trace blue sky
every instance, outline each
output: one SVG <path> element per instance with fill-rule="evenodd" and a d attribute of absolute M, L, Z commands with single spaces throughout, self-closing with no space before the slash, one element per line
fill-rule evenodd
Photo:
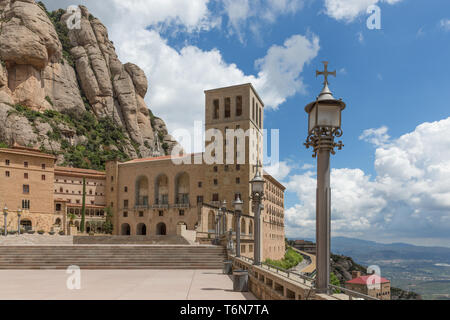
<path fill-rule="evenodd" d="M 171 131 L 181 128 L 191 129 L 194 120 L 203 120 L 203 90 L 243 82 L 253 82 L 266 104 L 265 128 L 280 129 L 280 169 L 271 172 L 287 186 L 286 207 L 287 235 L 291 237 L 314 237 L 314 215 L 315 161 L 301 143 L 305 141 L 307 120 L 304 108 L 320 92 L 323 79 L 315 79 L 315 70 L 323 68 L 321 61 L 328 59 L 330 70 L 337 69 L 337 78 L 330 78 L 330 87 L 336 97 L 342 97 L 348 106 L 343 114 L 344 149 L 332 158 L 333 216 L 333 234 L 387 242 L 402 241 L 417 244 L 450 246 L 450 181 L 450 146 L 449 91 L 450 77 L 450 3 L 445 0 L 252 0 L 185 0 L 109 1 L 108 7 L 98 0 L 83 1 L 47 0 L 45 4 L 51 9 L 82 3 L 106 25 L 122 62 L 134 62 L 144 69 L 150 81 L 150 90 L 145 99 L 155 114 L 165 119 Z M 374 4 L 381 8 L 381 30 L 369 30 L 366 25 L 368 6 Z"/>

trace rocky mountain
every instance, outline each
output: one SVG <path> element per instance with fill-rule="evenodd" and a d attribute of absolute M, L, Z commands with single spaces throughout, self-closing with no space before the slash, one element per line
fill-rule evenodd
<path fill-rule="evenodd" d="M 96 18 L 91 15 L 86 7 L 80 6 L 81 16 L 80 25 L 69 30 L 67 22 L 74 14 L 61 9 L 50 13 L 41 2 L 37 3 L 33 0 L 0 0 L 0 145 L 5 146 L 15 144 L 37 148 L 57 155 L 58 163 L 72 166 L 101 168 L 105 160 L 115 158 L 122 160 L 169 153 L 176 143 L 169 134 L 163 120 L 154 116 L 144 101 L 148 88 L 148 81 L 142 69 L 131 63 L 122 64 L 117 55 L 113 43 L 109 40 L 107 28 Z"/>

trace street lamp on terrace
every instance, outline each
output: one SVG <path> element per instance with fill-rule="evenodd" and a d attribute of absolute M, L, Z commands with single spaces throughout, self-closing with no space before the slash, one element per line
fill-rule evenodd
<path fill-rule="evenodd" d="M 255 176 L 250 182 L 251 184 L 251 197 L 255 211 L 254 220 L 255 229 L 254 232 L 254 265 L 261 265 L 261 211 L 263 208 L 262 202 L 264 198 L 264 187 L 265 181 L 261 175 L 259 171 L 260 164 L 258 164 Z"/>
<path fill-rule="evenodd" d="M 347 105 L 340 99 L 335 99 L 328 87 L 328 75 L 336 76 L 336 71 L 330 72 L 327 70 L 328 62 L 324 62 L 324 72 L 316 71 L 316 76 L 323 75 L 325 79 L 323 88 L 317 99 L 306 106 L 305 110 L 308 114 L 308 136 L 305 145 L 307 148 L 312 147 L 314 152 L 313 157 L 317 157 L 316 222 L 316 266 L 317 270 L 316 281 L 316 291 L 320 293 L 327 293 L 330 279 L 330 242 L 331 220 L 331 201 L 330 178 L 330 153 L 335 155 L 335 148 L 341 150 L 343 146 L 342 141 L 336 143 L 333 139 L 341 137 L 343 133 L 341 127 L 341 113 Z"/>
<path fill-rule="evenodd" d="M 235 226 L 236 234 L 236 257 L 240 257 L 240 219 L 243 207 L 243 202 L 240 198 L 240 197 L 239 193 L 237 199 L 233 202 L 234 210 L 236 221 L 236 228 Z"/>

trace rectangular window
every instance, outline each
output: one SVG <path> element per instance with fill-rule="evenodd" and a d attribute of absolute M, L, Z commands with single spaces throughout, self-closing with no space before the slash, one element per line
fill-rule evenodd
<path fill-rule="evenodd" d="M 240 166 L 238 163 L 236 166 L 236 171 L 240 171 Z"/>
<path fill-rule="evenodd" d="M 240 179 L 238 176 L 236 179 L 236 184 L 240 184 Z"/>
<path fill-rule="evenodd" d="M 159 216 L 162 216 L 160 217 L 164 216 L 164 212 L 163 211 L 159 211 Z"/>
<path fill-rule="evenodd" d="M 197 203 L 203 203 L 203 196 L 197 196 Z"/>
<path fill-rule="evenodd" d="M 6 171 L 5 174 L 6 177 L 10 177 L 10 172 L 8 171 Z"/>
<path fill-rule="evenodd" d="M 28 185 L 23 185 L 23 193 L 25 194 L 29 194 L 30 192 L 30 186 Z"/>
<path fill-rule="evenodd" d="M 217 99 L 213 101 L 213 109 L 214 107 L 213 113 L 214 111 L 213 115 L 213 119 L 219 119 L 219 99 L 218 101 Z"/>
<path fill-rule="evenodd" d="M 143 217 L 144 216 L 144 212 L 143 211 L 139 211 L 139 217 Z"/>
<path fill-rule="evenodd" d="M 214 185 L 218 185 L 218 180 L 216 179 L 213 180 L 214 184 Z"/>
<path fill-rule="evenodd" d="M 227 165 L 225 165 L 224 168 L 225 171 L 229 171 L 229 166 Z"/>
<path fill-rule="evenodd" d="M 236 116 L 241 116 L 242 114 L 242 96 L 237 96 L 236 99 Z"/>
<path fill-rule="evenodd" d="M 213 170 L 214 172 L 218 172 L 218 167 L 216 166 L 214 166 Z"/>
<path fill-rule="evenodd" d="M 231 99 L 229 98 L 225 98 L 225 105 L 224 114 L 225 118 L 229 118 L 231 115 Z"/>
<path fill-rule="evenodd" d="M 10 160 L 5 160 L 5 165 L 8 166 L 10 165 Z"/>
<path fill-rule="evenodd" d="M 252 119 L 255 120 L 255 98 L 252 98 Z"/>
<path fill-rule="evenodd" d="M 219 201 L 219 194 L 218 193 L 214 193 L 212 196 L 212 201 L 217 201 L 215 202 Z"/>
<path fill-rule="evenodd" d="M 28 162 L 24 162 L 24 167 L 27 168 L 28 166 Z"/>
<path fill-rule="evenodd" d="M 123 217 L 126 217 L 124 218 L 128 217 L 128 212 L 126 211 L 123 212 Z"/>
<path fill-rule="evenodd" d="M 41 165 L 43 171 L 44 170 L 46 169 L 46 165 L 44 164 Z"/>
<path fill-rule="evenodd" d="M 29 211 L 30 207 L 30 200 L 22 200 L 22 209 L 28 209 Z"/>
<path fill-rule="evenodd" d="M 184 216 L 184 212 L 185 214 L 184 210 L 179 210 L 179 216 Z"/>
<path fill-rule="evenodd" d="M 242 198 L 240 193 L 235 193 L 235 200 L 239 199 L 238 198 L 238 196 L 241 200 Z"/>
<path fill-rule="evenodd" d="M 198 182 L 198 187 L 201 188 L 202 188 L 202 182 Z"/>
<path fill-rule="evenodd" d="M 129 200 L 124 200 L 124 208 L 128 208 L 128 203 L 129 205 L 128 201 Z"/>
<path fill-rule="evenodd" d="M 76 204 L 80 204 L 80 200 L 77 199 L 76 202 Z"/>
<path fill-rule="evenodd" d="M 28 179 L 28 173 L 24 173 L 24 179 Z"/>
<path fill-rule="evenodd" d="M 258 126 L 259 121 L 258 118 L 258 111 L 259 107 L 258 103 L 256 103 L 255 116 L 256 120 L 255 118 L 255 121 Z"/>
<path fill-rule="evenodd" d="M 115 181 L 114 180 L 114 176 L 111 176 L 111 182 Z"/>
<path fill-rule="evenodd" d="M 125 193 L 128 192 L 128 189 L 125 185 L 124 190 Z"/>
<path fill-rule="evenodd" d="M 42 181 L 45 181 L 46 180 L 46 176 L 44 175 L 42 175 L 41 178 Z"/>
<path fill-rule="evenodd" d="M 260 107 L 259 109 L 259 124 L 258 122 L 259 128 L 262 128 L 262 112 Z"/>
<path fill-rule="evenodd" d="M 57 212 L 61 211 L 61 204 L 57 203 L 56 206 L 56 210 Z"/>

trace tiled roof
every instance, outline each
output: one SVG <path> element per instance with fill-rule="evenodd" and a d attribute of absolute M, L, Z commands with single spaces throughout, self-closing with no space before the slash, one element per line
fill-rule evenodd
<path fill-rule="evenodd" d="M 381 277 L 377 275 L 368 275 L 366 276 L 361 276 L 348 281 L 346 281 L 346 283 L 353 284 L 361 284 L 365 285 L 367 284 L 372 285 L 370 284 L 384 283 L 388 283 L 390 282 L 388 279 Z M 370 277 L 372 277 L 373 278 L 369 280 Z"/>

